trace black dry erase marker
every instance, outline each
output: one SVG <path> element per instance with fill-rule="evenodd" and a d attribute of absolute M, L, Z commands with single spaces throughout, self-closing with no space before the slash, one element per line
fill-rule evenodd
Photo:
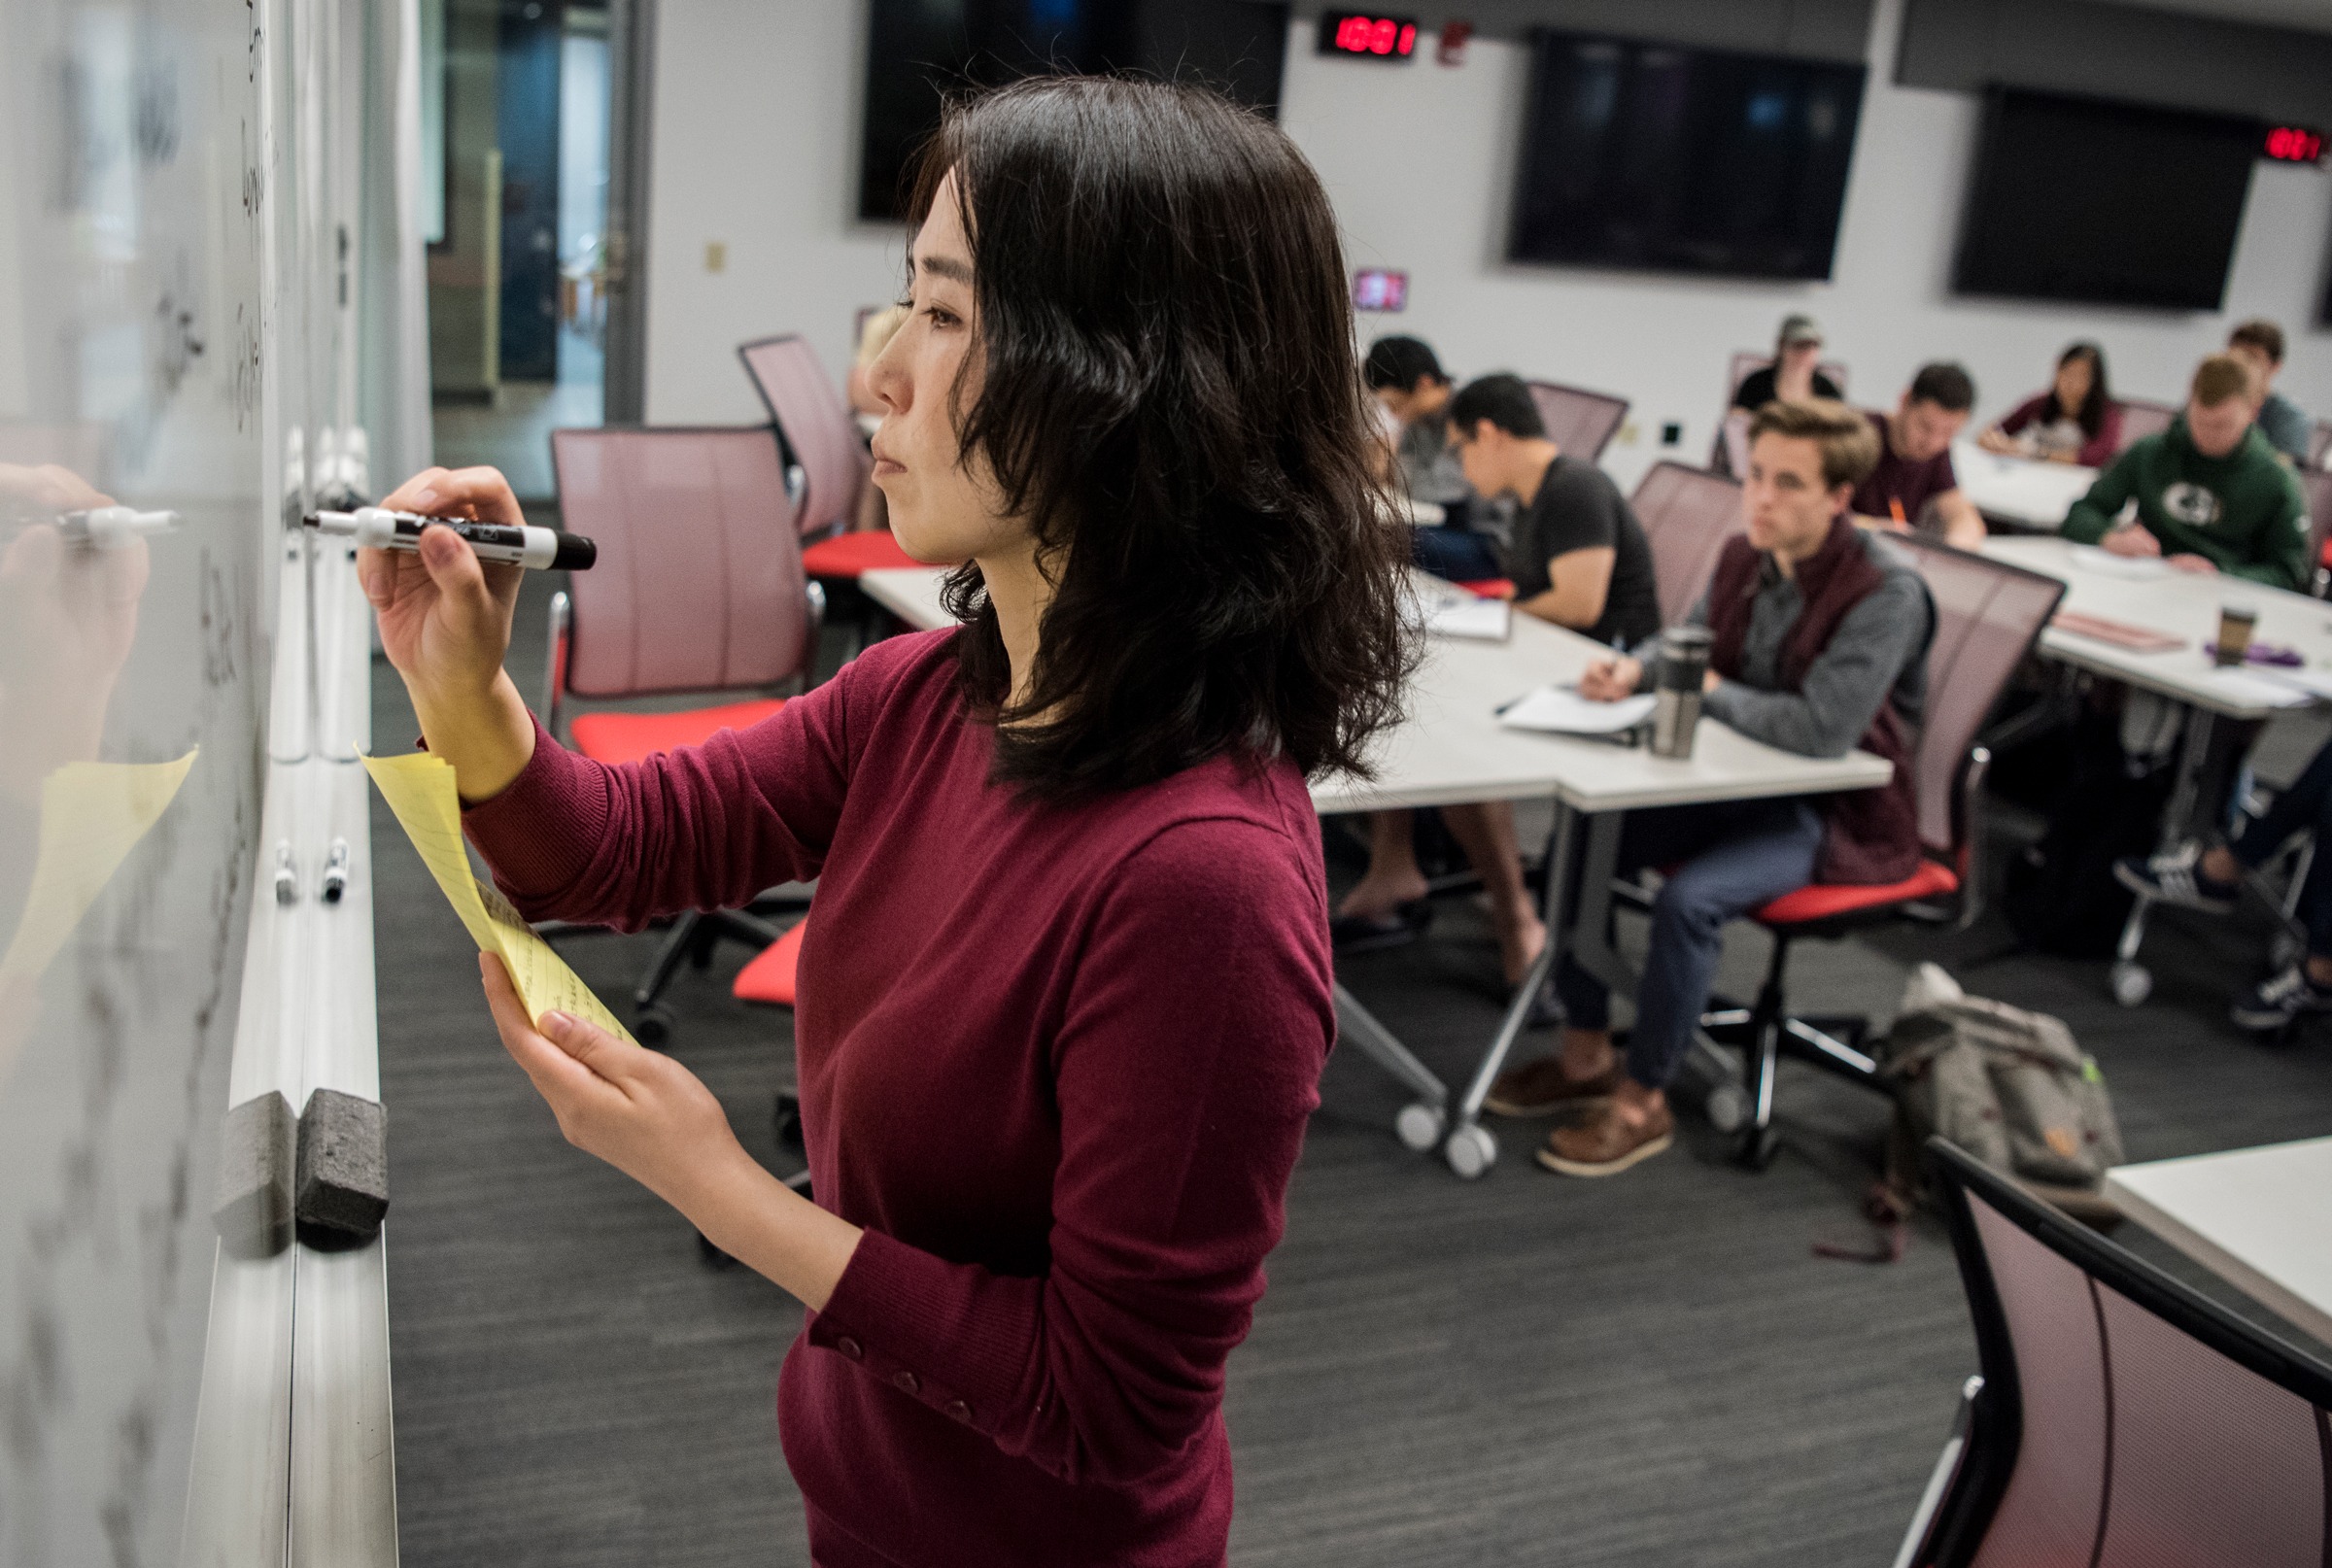
<path fill-rule="evenodd" d="M 304 526 L 319 532 L 353 538 L 360 546 L 417 551 L 423 530 L 429 525 L 443 526 L 468 541 L 481 561 L 532 568 L 589 569 L 596 562 L 596 543 L 588 537 L 534 526 L 494 524 L 461 519 L 430 517 L 362 506 L 351 512 L 322 511 L 305 517 Z"/>

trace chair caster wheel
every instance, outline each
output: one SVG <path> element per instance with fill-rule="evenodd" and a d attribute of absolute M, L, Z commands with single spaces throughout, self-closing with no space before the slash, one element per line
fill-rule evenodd
<path fill-rule="evenodd" d="M 1739 1161 L 1747 1169 L 1753 1172 L 1762 1173 L 1768 1169 L 1779 1151 L 1780 1136 L 1776 1127 L 1769 1125 L 1762 1128 L 1752 1128 L 1743 1135 L 1739 1151 Z"/>
<path fill-rule="evenodd" d="M 635 1007 L 632 1028 L 635 1040 L 644 1046 L 660 1049 L 669 1038 L 675 1019 L 671 1011 L 661 1004 L 651 1003 Z"/>
<path fill-rule="evenodd" d="M 1712 1127 L 1720 1134 L 1736 1134 L 1750 1120 L 1750 1104 L 1746 1091 L 1736 1083 L 1719 1083 L 1711 1089 L 1704 1103 L 1704 1111 Z"/>
<path fill-rule="evenodd" d="M 778 1143 L 800 1152 L 804 1147 L 799 1098 L 794 1094 L 781 1091 L 776 1095 L 773 1115 L 773 1127 Z"/>
<path fill-rule="evenodd" d="M 1498 1151 L 1494 1136 L 1477 1124 L 1461 1127 L 1452 1134 L 1443 1147 L 1444 1157 L 1453 1172 L 1463 1180 L 1479 1179 L 1494 1163 Z"/>
<path fill-rule="evenodd" d="M 2271 971 L 2279 971 L 2301 962 L 2306 952 L 2305 942 L 2287 933 L 2277 936 L 2272 943 L 2269 952 L 2269 968 Z"/>
<path fill-rule="evenodd" d="M 2149 971 L 2143 966 L 2131 961 L 2117 961 L 2110 969 L 2109 976 L 2111 993 L 2115 1001 L 2124 1007 L 2135 1007 L 2145 1002 L 2150 994 L 2153 982 Z"/>
<path fill-rule="evenodd" d="M 1421 1102 L 1408 1105 L 1396 1115 L 1394 1127 L 1396 1135 L 1405 1147 L 1416 1153 L 1428 1153 L 1441 1143 L 1446 1126 L 1446 1118 L 1442 1109 Z"/>

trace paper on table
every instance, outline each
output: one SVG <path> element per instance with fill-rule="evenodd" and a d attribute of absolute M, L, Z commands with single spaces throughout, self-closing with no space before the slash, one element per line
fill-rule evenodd
<path fill-rule="evenodd" d="M 23 908 L 0 963 L 0 995 L 28 983 L 44 972 L 127 855 L 171 803 L 199 753 L 197 748 L 172 762 L 155 764 L 80 762 L 63 765 L 43 781 L 37 850 Z"/>
<path fill-rule="evenodd" d="M 2074 545 L 2071 551 L 2072 563 L 2095 574 L 2137 580 L 2157 578 L 2174 569 L 2161 557 L 2124 557 L 2095 546 Z"/>
<path fill-rule="evenodd" d="M 1508 706 L 1497 716 L 1505 727 L 1544 733 L 1611 736 L 1649 721 L 1656 701 L 1652 695 L 1641 695 L 1611 702 L 1595 701 L 1580 697 L 1574 688 L 1551 685 L 1538 688 Z"/>
<path fill-rule="evenodd" d="M 1507 601 L 1462 593 L 1429 608 L 1425 623 L 1427 631 L 1436 635 L 1482 640 L 1504 641 L 1510 636 L 1512 608 Z"/>
<path fill-rule="evenodd" d="M 2276 681 L 2288 684 L 2315 698 L 2332 699 L 2332 669 L 2298 667 L 2267 667 L 2255 672 Z"/>
<path fill-rule="evenodd" d="M 2213 667 L 2202 677 L 2203 683 L 2229 700 L 2272 708 L 2297 706 L 2310 700 L 2311 693 L 2290 677 L 2304 672 L 2255 672 L 2246 668 Z"/>
<path fill-rule="evenodd" d="M 531 1018 L 555 1008 L 590 1022 L 626 1040 L 633 1040 L 628 1030 L 494 887 L 473 875 L 463 835 L 455 770 L 443 758 L 426 752 L 387 759 L 364 756 L 361 761 L 431 873 L 481 950 L 500 955 Z"/>

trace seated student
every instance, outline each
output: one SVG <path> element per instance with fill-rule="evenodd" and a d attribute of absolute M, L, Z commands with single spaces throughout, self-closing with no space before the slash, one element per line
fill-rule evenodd
<path fill-rule="evenodd" d="M 1516 584 L 1517 609 L 1616 646 L 1630 646 L 1658 632 L 1661 618 L 1649 543 L 1617 485 L 1594 462 L 1563 455 L 1550 438 L 1526 385 L 1509 373 L 1472 381 L 1446 405 L 1450 448 L 1476 494 L 1520 502 L 1505 572 Z M 1543 946 L 1544 930 L 1524 884 L 1511 805 L 1494 803 L 1442 807 L 1442 818 L 1484 880 L 1508 983 L 1519 982 Z M 1415 857 L 1411 812 L 1373 813 L 1370 869 L 1341 903 L 1336 933 L 1348 951 L 1410 940 L 1424 924 L 1426 883 Z"/>
<path fill-rule="evenodd" d="M 2298 467 L 2308 465 L 2313 428 L 2308 415 L 2272 386 L 2284 357 L 2284 335 L 2277 323 L 2255 318 L 2239 324 L 2230 335 L 2226 353 L 2245 363 L 2253 376 L 2261 402 L 2254 422 L 2269 445 Z"/>
<path fill-rule="evenodd" d="M 1477 529 L 1472 512 L 1473 493 L 1447 443 L 1447 409 L 1454 390 L 1431 347 L 1416 337 L 1395 335 L 1372 343 L 1363 365 L 1363 381 L 1399 428 L 1393 446 L 1399 473 L 1411 499 L 1442 507 L 1443 522 L 1415 528 L 1413 540 L 1415 562 L 1425 570 L 1455 581 L 1482 581 L 1502 575 L 1494 538 Z"/>
<path fill-rule="evenodd" d="M 1732 406 L 1752 412 L 1774 400 L 1802 401 L 1812 398 L 1842 399 L 1844 392 L 1817 367 L 1825 342 L 1818 324 L 1810 315 L 1793 314 L 1783 319 L 1777 337 L 1774 362 L 1745 378 L 1735 391 Z"/>
<path fill-rule="evenodd" d="M 1978 437 L 1979 445 L 1995 453 L 2093 467 L 2104 467 L 2119 450 L 2122 421 L 2120 408 L 2110 397 L 2104 354 L 2096 344 L 2083 341 L 2069 346 L 2059 358 L 2051 389 L 2025 401 Z"/>
<path fill-rule="evenodd" d="M 1945 542 L 1962 549 L 1979 549 L 1988 533 L 1979 512 L 1960 489 L 1950 455 L 1951 443 L 1967 424 L 1974 401 L 1974 387 L 1967 372 L 1955 363 L 1934 362 L 1920 368 L 1892 415 L 1869 414 L 1879 440 L 1876 465 L 1856 488 L 1851 505 L 1857 522 L 1867 527 L 1901 531 L 1919 529 L 1938 533 Z"/>
<path fill-rule="evenodd" d="M 2251 821 L 2232 842 L 2206 847 L 2199 839 L 2144 860 L 2130 856 L 2116 863 L 2115 873 L 2124 886 L 2160 901 L 2221 915 L 2235 910 L 2243 873 L 2266 864 L 2297 831 L 2313 829 L 2317 847 L 2301 889 L 2297 912 L 2307 931 L 2307 956 L 2247 989 L 2231 1006 L 2231 1017 L 2241 1028 L 2277 1032 L 2304 1015 L 2332 1012 L 2332 744 L 2326 744 L 2264 815 Z"/>
<path fill-rule="evenodd" d="M 1894 780 L 1879 789 L 1839 795 L 1693 805 L 1630 813 L 1622 834 L 1621 869 L 1671 867 L 1654 903 L 1650 945 L 1624 1064 L 1612 1043 L 1605 985 L 1566 960 L 1555 979 L 1566 1015 L 1560 1052 L 1498 1078 L 1487 1106 L 1501 1115 L 1533 1115 L 1577 1108 L 1587 1118 L 1556 1129 L 1536 1158 L 1552 1170 L 1587 1177 L 1613 1175 L 1669 1146 L 1673 1124 L 1663 1090 L 1682 1063 L 1703 1008 L 1729 921 L 1811 881 L 1883 883 L 1910 874 L 1920 855 L 1910 763 L 1924 704 L 1926 653 L 1933 634 L 1933 605 L 1915 566 L 1881 534 L 1852 527 L 1847 503 L 1876 458 L 1876 438 L 1862 417 L 1840 403 L 1770 404 L 1756 416 L 1743 504 L 1747 533 L 1728 542 L 1692 620 L 1714 632 L 1704 712 L 1741 733 L 1800 755 L 1837 757 L 1859 746 L 1894 763 Z M 1617 700 L 1644 687 L 1653 643 L 1589 667 L 1578 689 L 1591 699 Z"/>
<path fill-rule="evenodd" d="M 2168 556 L 2171 565 L 2193 572 L 2219 572 L 2301 592 L 2312 574 L 2308 561 L 2309 516 L 2299 481 L 2253 426 L 2256 392 L 2248 369 L 2228 355 L 2205 358 L 2195 373 L 2186 407 L 2166 431 L 2132 443 L 2070 510 L 2061 532 L 2067 539 L 2133 557 Z M 2138 505 L 2136 521 L 2118 525 L 2115 517 L 2133 497 Z"/>

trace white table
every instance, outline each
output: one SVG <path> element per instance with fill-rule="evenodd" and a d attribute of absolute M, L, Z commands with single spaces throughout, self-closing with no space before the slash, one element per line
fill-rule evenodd
<path fill-rule="evenodd" d="M 1517 613 L 1505 642 L 1434 637 L 1408 692 L 1408 714 L 1372 746 L 1373 780 L 1332 775 L 1312 785 L 1312 799 L 1320 814 L 1552 797 L 1559 810 L 1548 879 L 1549 943 L 1518 989 L 1463 1093 L 1453 1104 L 1450 1090 L 1339 984 L 1336 997 L 1346 1038 L 1420 1097 L 1395 1119 L 1402 1141 L 1422 1153 L 1438 1145 L 1458 1175 L 1478 1177 L 1495 1160 L 1496 1142 L 1478 1121 L 1483 1102 L 1554 967 L 1564 951 L 1616 989 L 1633 984 L 1604 935 L 1623 815 L 1630 809 L 1874 788 L 1893 776 L 1889 763 L 1862 752 L 1835 760 L 1800 757 L 1750 739 L 1710 719 L 1702 721 L 1691 760 L 1658 759 L 1642 748 L 1511 730 L 1496 723 L 1494 708 L 1543 683 L 1573 681 L 1589 661 L 1608 651 L 1581 635 Z M 873 570 L 860 579 L 870 597 L 919 630 L 950 624 L 937 594 L 941 571 Z M 1559 918 L 1579 817 L 1587 819 L 1579 908 L 1567 928 Z M 1423 592 L 1443 591 L 1426 579 Z"/>
<path fill-rule="evenodd" d="M 2108 1173 L 2104 1190 L 2120 1211 L 2323 1343 L 2332 1345 L 2332 1136 L 2295 1142 L 2118 1167 Z"/>
<path fill-rule="evenodd" d="M 2060 529 L 2071 507 L 2096 480 L 2099 470 L 2090 467 L 1997 454 L 1987 451 L 1971 438 L 1954 442 L 1951 460 L 1962 492 L 1986 518 L 2017 528 L 2054 532 Z"/>
<path fill-rule="evenodd" d="M 2183 647 L 2161 652 L 2141 652 L 2051 626 L 2042 631 L 2038 650 L 2049 660 L 2089 670 L 2223 717 L 2253 721 L 2311 699 L 2294 675 L 2332 684 L 2332 604 L 2296 593 L 2221 576 L 2190 574 L 2160 563 L 2133 565 L 2056 537 L 1995 537 L 1983 546 L 1984 555 L 2062 580 L 2068 589 L 2059 613 L 2074 612 L 2135 625 L 2182 639 Z M 2279 672 L 2269 665 L 2218 670 L 2204 647 L 2215 640 L 2221 605 L 2232 600 L 2258 610 L 2255 640 L 2294 648 L 2306 662 L 2300 672 Z"/>

